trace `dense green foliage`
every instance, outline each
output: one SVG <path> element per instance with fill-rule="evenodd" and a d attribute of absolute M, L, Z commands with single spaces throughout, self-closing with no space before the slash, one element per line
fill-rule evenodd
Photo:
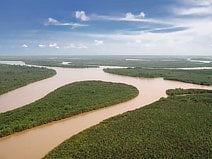
<path fill-rule="evenodd" d="M 155 56 L 84 56 L 79 57 L 68 57 L 62 58 L 64 57 L 58 57 L 55 59 L 37 59 L 25 60 L 26 63 L 31 64 L 41 65 L 48 66 L 70 67 L 95 67 L 104 65 L 115 66 L 136 67 L 157 68 L 169 68 L 196 67 L 204 67 L 202 66 L 208 67 L 212 67 L 212 63 L 208 63 L 194 62 L 188 61 L 187 58 L 183 57 L 175 57 Z M 63 60 L 64 61 L 73 62 L 69 65 L 62 65 Z"/>
<path fill-rule="evenodd" d="M 212 67 L 212 62 L 210 63 L 206 63 L 195 61 L 189 61 L 188 58 L 192 59 L 190 60 L 197 59 L 206 60 L 212 61 L 212 57 L 210 56 L 205 57 L 203 56 L 149 56 L 135 56 L 131 55 L 121 56 L 111 56 L 107 55 L 109 56 L 37 56 L 29 57 L 31 56 L 7 57 L 0 57 L 0 60 L 19 60 L 24 61 L 28 64 L 33 64 L 47 66 L 71 67 L 95 67 L 104 65 L 108 66 L 115 66 L 136 67 L 157 68 L 172 68 L 193 67 Z M 68 62 L 73 62 L 69 65 L 64 65 L 61 63 L 65 61 Z"/>
<path fill-rule="evenodd" d="M 50 69 L 33 67 L 21 66 L 8 65 L 0 64 L 0 94 L 2 94 L 15 89 L 21 87 L 30 83 L 44 79 L 52 76 L 56 74 L 56 72 L 55 71 Z"/>
<path fill-rule="evenodd" d="M 67 64 L 65 65 L 61 63 L 64 61 L 58 60 L 47 60 L 43 59 L 45 60 L 26 60 L 25 62 L 26 64 L 35 65 L 42 66 L 57 67 L 73 68 L 95 68 L 99 66 L 96 65 L 90 65 L 86 63 L 73 63 Z M 65 58 L 64 60 L 66 61 Z"/>
<path fill-rule="evenodd" d="M 171 80 L 176 80 L 184 82 L 199 84 L 206 85 L 212 85 L 212 69 L 208 70 L 187 70 L 161 69 L 154 69 L 136 68 L 128 68 L 124 69 L 104 69 L 105 72 L 122 75 L 137 77 L 145 77 L 149 78 L 156 77 L 164 77 L 164 79 Z"/>
<path fill-rule="evenodd" d="M 138 91 L 135 87 L 124 84 L 118 83 L 113 83 L 97 81 L 87 81 L 83 82 L 79 82 L 71 84 L 64 86 L 49 94 L 45 97 L 33 103 L 17 109 L 0 114 L 0 137 L 4 136 L 33 127 L 47 123 L 52 121 L 59 120 L 65 118 L 84 112 L 89 111 L 100 108 L 123 102 L 132 98 L 138 95 Z"/>
<path fill-rule="evenodd" d="M 99 158 L 103 159 L 114 158 L 127 158 L 132 159 L 139 158 L 153 159 L 176 158 L 197 158 L 201 159 L 212 158 L 212 125 L 211 121 L 212 117 L 212 93 L 202 93 L 186 96 L 172 96 L 165 99 L 162 99 L 150 105 L 106 120 L 97 125 L 78 134 L 67 140 L 48 154 L 45 158 L 47 159 L 60 158 L 60 159 L 64 158 L 68 159 L 75 158 Z M 188 92 L 182 90 L 181 93 L 184 94 Z"/>
<path fill-rule="evenodd" d="M 171 89 L 166 91 L 166 94 L 170 96 L 181 95 L 186 95 L 201 94 L 208 93 L 212 93 L 212 90 L 208 90 L 198 89 L 188 89 L 184 90 L 186 89 L 176 88 L 178 89 Z"/>

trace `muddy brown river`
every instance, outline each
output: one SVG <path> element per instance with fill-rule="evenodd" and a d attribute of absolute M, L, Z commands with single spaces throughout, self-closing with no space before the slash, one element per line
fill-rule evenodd
<path fill-rule="evenodd" d="M 97 80 L 113 82 L 120 82 L 135 86 L 139 91 L 139 95 L 135 98 L 129 101 L 108 107 L 77 115 L 63 120 L 57 121 L 17 133 L 0 139 L 0 159 L 37 159 L 41 158 L 55 147 L 70 137 L 90 127 L 95 125 L 104 120 L 122 113 L 139 108 L 156 101 L 162 97 L 166 97 L 166 90 L 174 88 L 189 88 L 212 89 L 212 87 L 197 85 L 174 81 L 165 80 L 162 78 L 139 78 L 115 75 L 106 73 L 100 68 L 73 69 L 69 68 L 51 68 L 56 70 L 57 74 L 50 78 L 33 83 L 15 90 L 7 93 L 0 96 L 0 112 L 3 112 L 17 108 L 30 103 L 43 97 L 58 88 L 66 84 L 78 81 L 93 80 Z"/>

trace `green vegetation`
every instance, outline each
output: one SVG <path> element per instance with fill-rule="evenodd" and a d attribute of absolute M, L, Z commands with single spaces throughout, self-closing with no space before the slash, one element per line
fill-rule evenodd
<path fill-rule="evenodd" d="M 188 89 L 184 90 L 186 89 L 176 88 L 178 89 L 171 89 L 166 91 L 166 94 L 170 96 L 183 95 L 188 95 L 201 94 L 208 93 L 212 93 L 212 90 L 208 90 L 198 89 Z"/>
<path fill-rule="evenodd" d="M 59 120 L 65 118 L 81 113 L 108 106 L 126 101 L 138 95 L 138 91 L 135 87 L 124 84 L 118 83 L 113 83 L 97 81 L 87 81 L 83 82 L 79 82 L 71 84 L 64 86 L 49 94 L 45 97 L 33 103 L 17 109 L 0 114 L 0 137 L 4 136 L 20 131 L 40 125 L 53 121 Z"/>
<path fill-rule="evenodd" d="M 26 64 L 35 65 L 42 66 L 57 67 L 73 68 L 95 68 L 99 66 L 96 65 L 90 65 L 86 63 L 72 63 L 72 62 L 68 64 L 62 64 L 63 61 L 59 60 L 51 60 L 53 59 L 48 60 L 44 59 L 45 60 L 26 60 L 25 62 Z M 65 58 L 64 60 L 66 61 Z"/>
<path fill-rule="evenodd" d="M 187 70 L 161 69 L 154 69 L 136 68 L 127 68 L 125 69 L 104 69 L 104 71 L 109 73 L 123 75 L 127 76 L 140 77 L 145 77 L 149 78 L 158 77 L 164 77 L 164 79 L 170 80 L 174 80 L 191 83 L 205 85 L 212 85 L 212 69 L 208 70 Z"/>
<path fill-rule="evenodd" d="M 26 85 L 30 83 L 44 79 L 52 76 L 56 74 L 56 72 L 55 71 L 50 69 L 33 67 L 21 66 L 8 65 L 0 64 L 0 95 L 7 92 L 15 89 Z"/>
<path fill-rule="evenodd" d="M 28 59 L 24 60 L 25 62 L 29 64 L 33 64 L 47 66 L 69 67 L 83 67 L 81 68 L 88 67 L 96 67 L 104 65 L 114 66 L 135 67 L 157 68 L 172 68 L 193 67 L 212 67 L 212 63 L 193 62 L 189 61 L 188 61 L 186 57 L 175 57 L 155 56 L 76 56 L 72 57 L 66 56 L 68 57 L 55 57 L 55 59 L 42 58 L 40 59 Z M 71 64 L 67 65 L 63 65 L 62 62 L 64 61 L 71 62 Z"/>
<path fill-rule="evenodd" d="M 198 94 L 192 94 L 188 96 L 171 96 L 165 99 L 164 98 L 150 105 L 109 119 L 104 121 L 97 125 L 78 134 L 67 140 L 44 157 L 46 159 L 61 158 L 99 158 L 103 159 L 114 158 L 145 158 L 149 159 L 178 158 L 197 158 L 201 159 L 212 158 L 212 125 L 211 121 L 212 115 L 212 93 L 205 91 L 193 91 Z M 192 91 L 180 90 L 182 95 Z"/>
<path fill-rule="evenodd" d="M 210 63 L 206 63 L 195 61 L 189 61 L 188 58 L 192 60 L 197 59 L 201 59 L 207 61 L 212 59 L 211 56 L 206 57 L 202 56 L 135 56 L 131 55 L 121 56 L 111 56 L 107 55 L 109 56 L 37 56 L 29 57 L 31 56 L 7 57 L 0 57 L 0 60 L 19 60 L 24 61 L 28 64 L 32 64 L 46 66 L 68 67 L 83 67 L 81 68 L 88 67 L 96 67 L 104 65 L 107 66 L 116 66 L 135 67 L 156 68 L 173 68 L 194 67 L 212 67 L 212 62 Z M 65 61 L 67 62 L 71 62 L 72 63 L 68 65 L 64 65 L 61 63 Z"/>

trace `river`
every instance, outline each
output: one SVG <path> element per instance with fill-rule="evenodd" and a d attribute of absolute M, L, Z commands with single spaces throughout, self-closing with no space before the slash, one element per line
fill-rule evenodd
<path fill-rule="evenodd" d="M 162 78 L 140 78 L 115 75 L 106 73 L 100 68 L 84 68 L 86 69 L 59 68 L 53 67 L 52 69 L 56 70 L 57 74 L 53 77 L 36 82 L 7 93 L 0 96 L 0 111 L 3 112 L 17 108 L 30 103 L 39 99 L 58 88 L 66 84 L 78 81 L 93 80 L 98 80 L 112 82 L 120 82 L 135 86 L 139 91 L 139 95 L 135 98 L 129 101 L 108 107 L 77 115 L 63 120 L 57 121 L 20 132 L 6 137 L 0 138 L 0 158 L 3 159 L 14 159 L 12 158 L 21 159 L 36 159 L 41 158 L 55 147 L 72 136 L 88 128 L 95 125 L 104 120 L 122 113 L 142 107 L 158 100 L 162 97 L 166 97 L 166 90 L 174 88 L 189 88 L 212 89 L 212 86 L 203 86 L 174 81 L 165 80 Z"/>

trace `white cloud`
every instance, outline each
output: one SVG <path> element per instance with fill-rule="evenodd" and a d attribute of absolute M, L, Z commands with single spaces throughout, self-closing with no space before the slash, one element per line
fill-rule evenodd
<path fill-rule="evenodd" d="M 76 23 L 68 22 L 63 22 L 63 23 L 53 18 L 48 18 L 47 22 L 43 24 L 47 26 L 49 25 L 60 26 L 70 26 L 73 30 L 75 28 L 89 26 L 85 24 Z"/>
<path fill-rule="evenodd" d="M 50 17 L 49 19 L 48 17 L 48 22 L 47 23 L 48 25 L 52 25 L 59 24 L 59 21 L 55 19 Z"/>
<path fill-rule="evenodd" d="M 57 43 L 53 43 L 49 44 L 50 49 L 51 48 L 54 48 L 59 49 L 60 48 Z"/>
<path fill-rule="evenodd" d="M 186 1 L 179 1 L 182 5 L 183 6 L 179 7 L 172 8 L 172 10 L 176 15 L 189 16 L 195 15 L 199 16 L 212 15 L 212 0 L 188 0 Z"/>
<path fill-rule="evenodd" d="M 96 46 L 103 45 L 104 43 L 104 41 L 102 40 L 94 40 L 94 42 Z"/>
<path fill-rule="evenodd" d="M 21 47 L 24 48 L 28 48 L 28 45 L 24 44 L 22 44 Z"/>
<path fill-rule="evenodd" d="M 144 12 L 140 12 L 140 15 L 139 13 L 138 17 L 143 18 L 145 18 L 146 14 Z"/>
<path fill-rule="evenodd" d="M 87 35 L 91 38 L 99 39 L 108 41 L 104 47 L 107 48 L 107 52 L 113 53 L 114 52 L 122 54 L 130 53 L 129 52 L 137 54 L 178 54 L 184 55 L 188 54 L 205 55 L 212 55 L 211 45 L 212 37 L 212 19 L 205 17 L 191 17 L 175 18 L 170 18 L 165 19 L 173 26 L 165 28 L 154 28 L 148 31 L 126 31 L 120 30 L 115 33 L 103 34 L 93 34 Z M 179 31 L 174 31 L 168 32 L 170 31 L 160 32 L 160 31 L 164 29 L 168 29 L 174 30 L 180 28 L 186 28 Z M 153 32 L 158 30 L 159 32 Z"/>
<path fill-rule="evenodd" d="M 76 10 L 75 15 L 76 18 L 81 20 L 82 21 L 88 21 L 90 18 L 86 15 L 85 11 L 77 11 Z"/>
<path fill-rule="evenodd" d="M 187 1 L 177 0 L 181 3 L 183 3 L 187 5 L 192 5 L 201 6 L 205 6 L 212 5 L 212 0 L 185 0 Z"/>
<path fill-rule="evenodd" d="M 134 19 L 136 17 L 130 12 L 126 13 L 126 14 L 125 18 L 128 19 Z"/>
<path fill-rule="evenodd" d="M 204 7 L 200 7 L 184 8 L 177 8 L 173 9 L 175 14 L 180 15 L 208 15 L 212 14 L 212 7 L 208 6 Z"/>
<path fill-rule="evenodd" d="M 68 23 L 72 28 L 72 29 L 80 27 L 85 27 L 90 25 L 76 23 Z"/>
<path fill-rule="evenodd" d="M 126 12 L 125 19 L 131 21 L 132 20 L 136 20 L 145 18 L 145 13 L 144 12 L 140 12 L 140 14 L 136 15 L 135 15 L 130 12 L 128 12 L 127 14 Z"/>
<path fill-rule="evenodd" d="M 41 48 L 45 48 L 46 46 L 42 44 L 39 44 L 38 47 Z"/>
<path fill-rule="evenodd" d="M 123 16 L 117 15 L 98 15 L 94 14 L 90 16 L 90 19 L 93 20 L 102 20 L 117 21 L 124 21 L 139 22 L 150 22 L 157 23 L 158 21 L 159 20 L 150 19 L 146 19 L 145 16 L 146 16 L 144 12 L 140 12 L 139 14 L 134 14 L 130 12 L 127 12 L 124 16 L 122 15 Z M 161 20 L 160 23 L 162 23 Z"/>
<path fill-rule="evenodd" d="M 150 29 L 144 27 L 143 23 L 140 25 L 143 29 L 138 27 L 139 23 L 136 24 L 136 31 L 132 29 L 127 31 L 125 30 L 112 30 L 111 33 L 104 33 L 100 34 L 96 33 L 72 32 L 66 32 L 62 34 L 58 35 L 58 43 L 65 44 L 68 40 L 79 41 L 83 43 L 71 43 L 67 45 L 59 47 L 64 48 L 59 50 L 70 53 L 70 49 L 74 49 L 75 53 L 80 53 L 84 54 L 89 52 L 96 53 L 101 53 L 101 51 L 107 54 L 119 53 L 122 54 L 132 53 L 137 54 L 179 54 L 183 55 L 190 54 L 205 54 L 212 55 L 211 45 L 212 37 L 212 19 L 208 16 L 195 16 L 198 15 L 204 15 L 209 14 L 212 10 L 206 9 L 211 6 L 205 6 L 205 3 L 200 5 L 193 4 L 187 5 L 180 5 L 180 7 L 175 10 L 175 14 L 170 15 L 166 18 L 154 19 L 146 18 L 143 12 L 136 14 L 129 12 L 125 14 L 115 15 L 96 15 L 92 14 L 88 16 L 85 14 L 86 17 L 89 17 L 89 20 L 102 20 L 115 21 L 138 22 L 159 23 L 164 24 L 170 24 L 168 25 L 156 25 L 152 24 Z M 48 20 L 50 25 L 69 25 L 69 23 L 62 23 L 57 20 L 52 18 Z M 53 43 L 48 47 L 59 48 L 57 44 Z M 81 20 L 83 12 L 79 11 L 78 18 Z M 100 47 L 95 47 L 99 45 L 103 45 Z M 193 15 L 191 16 L 183 16 L 185 15 Z"/>
<path fill-rule="evenodd" d="M 63 48 L 68 49 L 86 49 L 89 48 L 85 45 L 80 43 L 81 44 L 77 44 L 71 43 Z"/>
<path fill-rule="evenodd" d="M 137 39 L 136 38 L 135 43 L 141 44 L 139 43 L 142 43 L 141 39 Z"/>
<path fill-rule="evenodd" d="M 130 12 L 125 13 L 127 14 L 117 15 L 101 15 L 93 14 L 89 16 L 90 18 L 90 20 L 94 20 L 98 21 L 102 20 L 109 21 L 117 21 L 134 22 L 138 22 L 151 23 L 156 24 L 169 25 L 170 27 L 171 23 L 167 20 L 162 19 L 146 18 L 146 16 L 144 12 L 140 12 L 139 14 L 134 14 Z"/>

